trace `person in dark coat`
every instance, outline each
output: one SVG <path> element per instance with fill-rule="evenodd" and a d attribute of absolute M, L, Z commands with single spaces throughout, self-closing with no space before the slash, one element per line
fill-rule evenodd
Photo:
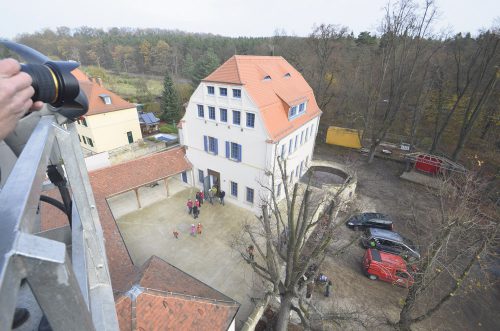
<path fill-rule="evenodd" d="M 224 205 L 224 203 L 225 191 L 221 190 L 219 194 L 220 204 Z"/>

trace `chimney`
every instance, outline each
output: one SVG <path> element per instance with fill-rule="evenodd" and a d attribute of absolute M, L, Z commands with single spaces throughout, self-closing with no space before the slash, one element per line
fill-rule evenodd
<path fill-rule="evenodd" d="M 88 76 L 89 81 L 92 82 L 94 81 L 94 78 L 90 76 Z"/>
<path fill-rule="evenodd" d="M 99 76 L 98 78 L 97 76 L 96 81 L 99 86 L 103 86 L 102 81 L 102 80 Z"/>

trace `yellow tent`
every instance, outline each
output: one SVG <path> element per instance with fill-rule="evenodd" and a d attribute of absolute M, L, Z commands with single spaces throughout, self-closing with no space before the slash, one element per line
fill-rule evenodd
<path fill-rule="evenodd" d="M 328 129 L 326 139 L 326 143 L 329 144 L 358 149 L 362 147 L 361 143 L 360 138 L 362 134 L 362 131 L 358 130 L 339 127 L 330 126 Z"/>

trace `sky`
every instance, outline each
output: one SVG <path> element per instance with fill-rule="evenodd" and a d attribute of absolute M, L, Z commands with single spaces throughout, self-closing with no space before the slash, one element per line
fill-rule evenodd
<path fill-rule="evenodd" d="M 121 27 L 156 28 L 217 34 L 227 36 L 273 36 L 277 30 L 284 30 L 288 35 L 306 36 L 311 32 L 314 25 L 325 23 L 346 26 L 356 35 L 362 31 L 376 32 L 386 4 L 388 0 L 192 0 L 87 0 L 80 1 L 70 0 L 24 0 L 18 1 L 0 0 L 0 38 L 13 38 L 20 33 L 30 33 L 44 29 L 65 26 L 72 28 L 86 26 L 98 28 Z M 474 36 L 478 30 L 491 27 L 495 21 L 500 22 L 500 0 L 436 0 L 440 14 L 435 26 L 437 30 L 445 30 L 450 33 L 463 32 L 471 32 Z"/>

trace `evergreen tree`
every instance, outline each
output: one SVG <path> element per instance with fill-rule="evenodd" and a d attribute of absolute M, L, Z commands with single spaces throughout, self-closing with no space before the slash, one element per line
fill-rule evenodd
<path fill-rule="evenodd" d="M 161 99 L 161 119 L 170 124 L 172 123 L 172 121 L 178 122 L 182 116 L 181 111 L 181 107 L 178 95 L 173 82 L 168 72 L 166 72 L 164 80 L 164 87 Z"/>
<path fill-rule="evenodd" d="M 220 63 L 218 56 L 214 53 L 213 49 L 210 48 L 199 58 L 195 65 L 194 71 L 192 77 L 193 84 L 196 86 L 200 83 L 201 80 L 207 76 L 218 67 Z"/>

